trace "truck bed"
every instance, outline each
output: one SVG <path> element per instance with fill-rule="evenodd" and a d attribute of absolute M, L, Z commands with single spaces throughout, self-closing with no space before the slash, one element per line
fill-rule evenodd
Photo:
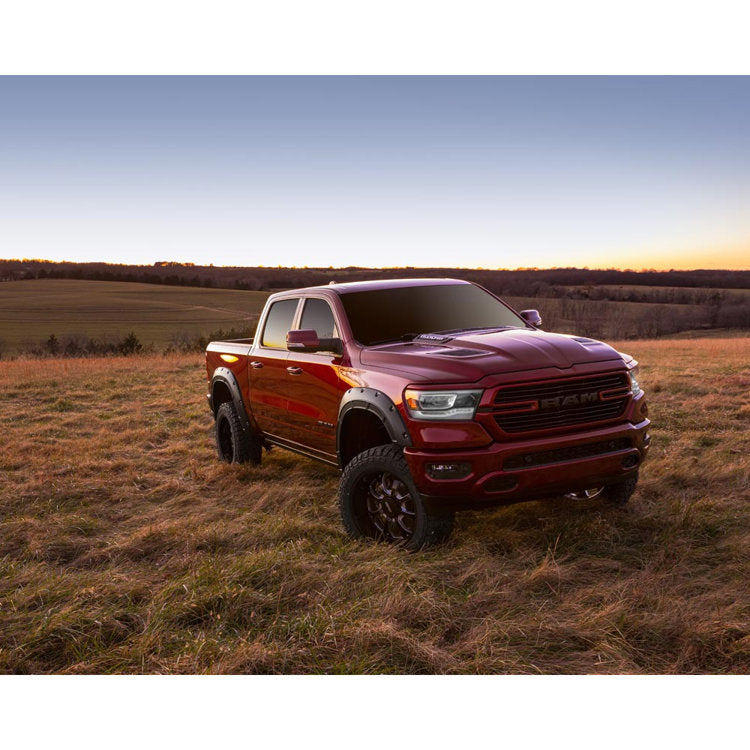
<path fill-rule="evenodd" d="M 254 338 L 247 338 L 243 339 L 226 340 L 218 341 L 213 341 L 209 343 L 206 349 L 207 352 L 213 352 L 240 355 L 247 355 L 254 342 Z"/>

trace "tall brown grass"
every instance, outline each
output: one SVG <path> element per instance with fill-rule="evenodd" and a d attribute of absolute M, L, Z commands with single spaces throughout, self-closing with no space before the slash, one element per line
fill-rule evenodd
<path fill-rule="evenodd" d="M 628 342 L 621 347 L 641 360 L 654 424 L 652 453 L 635 496 L 626 510 L 611 510 L 594 501 L 533 502 L 491 512 L 461 514 L 448 545 L 412 556 L 385 546 L 350 541 L 341 530 L 335 504 L 337 472 L 279 450 L 265 456 L 261 468 L 226 466 L 215 461 L 201 356 L 0 362 L 0 671 L 14 673 L 270 673 L 750 673 L 750 528 L 749 339 Z"/>

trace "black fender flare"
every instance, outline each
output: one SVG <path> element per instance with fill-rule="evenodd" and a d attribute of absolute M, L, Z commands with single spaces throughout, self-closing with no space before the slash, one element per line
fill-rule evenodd
<path fill-rule="evenodd" d="M 228 388 L 235 406 L 237 410 L 243 429 L 247 431 L 254 431 L 253 424 L 247 412 L 240 388 L 235 376 L 230 369 L 223 367 L 218 367 L 214 372 L 211 380 L 210 395 L 210 407 L 215 418 L 217 409 L 214 399 L 214 394 L 216 383 L 220 382 Z"/>
<path fill-rule="evenodd" d="M 392 400 L 384 393 L 375 389 L 366 387 L 354 387 L 345 392 L 340 403 L 337 424 L 337 433 L 336 438 L 337 454 L 341 456 L 341 427 L 346 414 L 355 409 L 370 411 L 380 418 L 386 429 L 392 442 L 402 447 L 407 447 L 412 445 L 411 437 L 400 413 Z"/>

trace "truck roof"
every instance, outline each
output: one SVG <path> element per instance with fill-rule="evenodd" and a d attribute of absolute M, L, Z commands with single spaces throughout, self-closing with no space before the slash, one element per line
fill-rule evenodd
<path fill-rule="evenodd" d="M 447 278 L 406 278 L 404 279 L 389 279 L 349 282 L 309 287 L 304 290 L 296 290 L 294 291 L 319 290 L 329 290 L 341 295 L 353 292 L 420 286 L 467 284 L 471 283 L 464 280 Z"/>

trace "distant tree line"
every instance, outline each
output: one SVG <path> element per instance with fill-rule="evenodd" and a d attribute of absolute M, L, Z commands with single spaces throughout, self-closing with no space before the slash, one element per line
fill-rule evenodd
<path fill-rule="evenodd" d="M 19 355 L 37 358 L 69 358 L 115 356 L 129 356 L 143 354 L 153 354 L 158 351 L 154 346 L 143 344 L 133 331 L 120 338 L 99 339 L 80 334 L 50 334 L 45 340 L 28 342 L 12 353 L 11 358 Z M 251 338 L 254 334 L 257 319 L 250 323 L 249 327 L 239 328 L 219 329 L 206 333 L 198 333 L 187 330 L 176 331 L 170 338 L 169 344 L 158 352 L 165 354 L 203 352 L 210 341 Z M 0 360 L 6 351 L 5 342 L 0 338 Z"/>
<path fill-rule="evenodd" d="M 0 280 L 55 278 L 132 282 L 180 286 L 211 287 L 262 291 L 367 279 L 406 277 L 456 277 L 472 280 L 504 295 L 555 297 L 561 296 L 559 287 L 585 287 L 579 290 L 565 290 L 565 294 L 576 293 L 585 298 L 596 299 L 611 292 L 596 287 L 626 286 L 718 289 L 750 289 L 750 271 L 699 270 L 687 271 L 637 271 L 609 269 L 599 270 L 572 268 L 505 270 L 442 268 L 423 269 L 410 267 L 381 269 L 358 267 L 337 268 L 229 267 L 201 266 L 163 261 L 150 266 L 120 264 L 55 262 L 39 260 L 0 260 Z M 617 292 L 624 301 L 659 301 L 694 304 L 695 300 L 688 295 L 680 299 L 653 299 L 656 289 L 645 292 L 648 299 L 639 298 L 639 291 L 625 289 Z"/>
<path fill-rule="evenodd" d="M 152 349 L 144 346 L 133 331 L 121 338 L 114 340 L 104 340 L 92 338 L 81 334 L 66 334 L 58 336 L 52 334 L 44 341 L 29 344 L 21 348 L 21 353 L 38 358 L 53 357 L 51 358 L 105 356 L 109 355 L 128 356 L 144 353 L 150 353 Z"/>
<path fill-rule="evenodd" d="M 199 352 L 204 351 L 210 341 L 241 339 L 251 338 L 254 334 L 256 321 L 248 327 L 241 328 L 219 329 L 206 334 L 200 334 L 184 329 L 176 332 L 170 337 L 170 341 L 164 352 L 165 354 Z"/>

